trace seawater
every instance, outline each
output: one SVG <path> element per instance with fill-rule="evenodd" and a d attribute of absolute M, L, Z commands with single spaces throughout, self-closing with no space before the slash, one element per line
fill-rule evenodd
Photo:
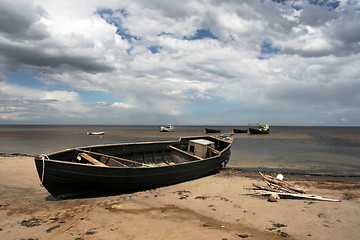
<path fill-rule="evenodd" d="M 360 176 L 360 127 L 296 127 L 274 126 L 270 128 L 270 134 L 262 135 L 235 134 L 230 161 L 227 167 L 251 170 L 268 170 L 278 172 L 293 172 L 300 173 Z M 179 139 L 172 133 L 159 133 L 159 126 L 133 126 L 111 125 L 0 125 L 0 152 L 10 154 L 14 153 L 37 155 L 79 146 L 142 141 L 172 140 Z M 204 126 L 176 126 L 176 134 L 184 135 L 204 135 Z M 246 130 L 246 126 L 206 126 L 207 127 L 220 129 L 224 132 L 232 132 L 233 128 L 242 128 Z M 90 131 L 102 131 L 107 132 L 102 136 L 90 136 L 85 133 Z"/>

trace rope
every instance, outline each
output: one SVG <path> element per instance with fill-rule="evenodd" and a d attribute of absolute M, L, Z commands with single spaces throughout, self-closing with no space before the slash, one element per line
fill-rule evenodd
<path fill-rule="evenodd" d="M 43 166 L 42 173 L 41 182 L 40 186 L 43 187 L 44 187 L 43 184 L 44 177 L 45 171 L 45 158 L 46 156 L 47 160 L 50 160 L 48 156 L 44 154 L 42 154 L 41 157 L 43 162 Z"/>

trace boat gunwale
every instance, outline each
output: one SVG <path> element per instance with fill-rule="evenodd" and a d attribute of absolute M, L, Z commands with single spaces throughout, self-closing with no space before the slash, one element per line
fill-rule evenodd
<path fill-rule="evenodd" d="M 157 165 L 153 164 L 155 165 L 150 164 L 148 164 L 153 166 L 151 167 L 134 167 L 128 166 L 130 167 L 114 166 L 107 166 L 98 165 L 83 163 L 70 162 L 58 160 L 51 159 L 47 159 L 44 161 L 49 162 L 51 162 L 65 164 L 73 165 L 77 166 L 78 165 L 86 167 L 93 167 L 107 169 L 152 169 L 166 167 L 174 167 L 180 165 L 184 165 L 199 162 L 204 161 L 211 160 L 220 156 L 222 152 L 221 150 L 221 153 L 218 155 L 213 156 L 208 158 L 198 159 L 191 161 L 178 163 L 166 165 L 160 165 L 162 166 Z M 41 161 L 43 160 L 39 159 L 35 158 L 36 161 Z M 188 156 L 193 156 L 191 155 L 190 155 Z"/>
<path fill-rule="evenodd" d="M 217 139 L 219 141 L 223 141 L 232 144 L 233 141 L 229 141 L 225 139 L 220 139 L 215 136 L 197 135 L 199 136 L 189 136 L 181 137 L 177 140 L 173 140 L 155 141 L 140 142 L 124 143 L 115 143 L 107 144 L 91 145 L 75 147 L 76 148 L 82 149 L 87 148 L 104 147 L 108 147 L 126 145 L 140 145 L 160 143 L 180 143 L 182 139 L 185 139 L 204 137 Z M 74 148 L 68 148 L 66 149 L 65 149 L 49 153 L 45 154 L 39 154 L 42 155 L 51 155 L 61 153 L 72 150 L 74 150 Z"/>
<path fill-rule="evenodd" d="M 50 153 L 40 155 L 35 157 L 35 161 L 43 161 L 40 157 L 49 156 L 56 154 L 63 153 L 70 151 L 78 151 L 75 149 L 80 149 L 84 150 L 84 148 L 105 147 L 117 146 L 126 145 L 140 145 L 162 143 L 180 143 L 182 139 L 187 138 L 191 139 L 193 138 L 204 137 L 213 138 L 217 140 L 229 143 L 229 145 L 222 149 L 219 154 L 208 158 L 198 159 L 191 154 L 187 152 L 180 149 L 175 149 L 181 152 L 188 154 L 188 156 L 194 157 L 194 160 L 190 161 L 173 164 L 158 166 L 160 165 L 152 165 L 152 167 L 145 167 L 147 168 L 139 167 L 134 167 L 130 166 L 125 168 L 121 166 L 106 166 L 90 164 L 64 161 L 53 159 L 48 158 L 44 160 L 44 161 L 65 164 L 74 165 L 78 165 L 86 167 L 93 167 L 97 168 L 99 167 L 105 169 L 150 169 L 166 167 L 176 167 L 174 166 L 189 164 L 198 162 L 203 161 L 211 160 L 220 156 L 231 147 L 233 140 L 229 141 L 225 139 L 220 139 L 214 136 L 205 136 L 201 135 L 199 136 L 194 136 L 180 137 L 178 141 L 163 141 L 145 142 L 123 143 L 111 144 L 95 145 L 71 148 Z"/>

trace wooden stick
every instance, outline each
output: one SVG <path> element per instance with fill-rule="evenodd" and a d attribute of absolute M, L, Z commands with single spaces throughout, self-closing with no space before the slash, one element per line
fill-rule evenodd
<path fill-rule="evenodd" d="M 83 152 L 92 154 L 102 156 L 111 158 L 115 160 L 117 160 L 129 162 L 137 164 L 144 166 L 151 166 L 150 164 L 146 164 L 130 160 L 126 159 L 113 156 L 99 153 L 90 151 L 77 148 L 74 148 L 74 150 Z"/>
<path fill-rule="evenodd" d="M 273 191 L 280 192 L 280 190 L 273 189 L 268 187 L 256 184 L 253 183 L 252 185 L 255 187 L 254 190 L 260 190 Z"/>
<path fill-rule="evenodd" d="M 268 195 L 275 194 L 279 195 L 290 196 L 302 198 L 318 200 L 325 201 L 337 202 L 341 202 L 341 200 L 332 199 L 328 198 L 324 198 L 320 196 L 306 194 L 294 193 L 287 193 L 279 192 L 265 191 L 260 194 L 264 195 Z"/>
<path fill-rule="evenodd" d="M 296 193 L 296 192 L 290 189 L 282 187 L 278 185 L 272 183 L 268 183 L 268 185 L 271 189 L 279 191 L 292 193 Z"/>
<path fill-rule="evenodd" d="M 125 164 L 124 164 L 118 160 L 117 160 L 113 158 L 109 158 L 112 160 L 118 163 L 124 167 L 130 167 L 128 166 Z"/>
<path fill-rule="evenodd" d="M 222 152 L 220 151 L 219 151 L 216 149 L 209 146 L 208 147 L 208 148 L 217 154 L 220 154 Z"/>
<path fill-rule="evenodd" d="M 267 175 L 265 175 L 260 172 L 259 172 L 262 177 L 267 181 L 271 183 L 273 183 L 285 188 L 287 188 L 296 192 L 303 193 L 305 193 L 305 191 L 290 184 L 284 181 L 276 179 L 274 177 Z"/>
<path fill-rule="evenodd" d="M 85 159 L 91 163 L 95 164 L 93 165 L 98 165 L 104 167 L 108 167 L 108 166 L 92 157 L 85 153 L 80 153 L 78 156 Z"/>
<path fill-rule="evenodd" d="M 170 145 L 169 144 L 169 148 L 185 154 L 189 156 L 193 157 L 200 160 L 202 160 L 204 159 L 195 155 L 193 155 L 187 152 L 177 148 Z"/>

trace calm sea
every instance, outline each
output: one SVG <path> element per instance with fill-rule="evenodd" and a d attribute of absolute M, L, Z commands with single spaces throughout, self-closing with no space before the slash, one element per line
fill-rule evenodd
<path fill-rule="evenodd" d="M 268 135 L 235 134 L 231 158 L 228 167 L 253 170 L 268 170 L 285 173 L 290 172 L 320 174 L 343 175 L 360 176 L 360 127 L 293 127 L 273 126 Z M 10 154 L 18 153 L 34 155 L 51 152 L 73 147 L 90 145 L 125 142 L 161 140 L 176 140 L 178 135 L 203 135 L 205 126 L 176 126 L 176 133 L 159 133 L 158 126 L 127 126 L 93 125 L 0 125 L 0 152 Z M 90 136 L 85 133 L 89 131 L 105 131 L 105 136 Z M 211 126 L 220 129 L 224 132 L 232 132 L 233 126 Z M 236 126 L 236 128 L 246 129 L 246 126 Z"/>

